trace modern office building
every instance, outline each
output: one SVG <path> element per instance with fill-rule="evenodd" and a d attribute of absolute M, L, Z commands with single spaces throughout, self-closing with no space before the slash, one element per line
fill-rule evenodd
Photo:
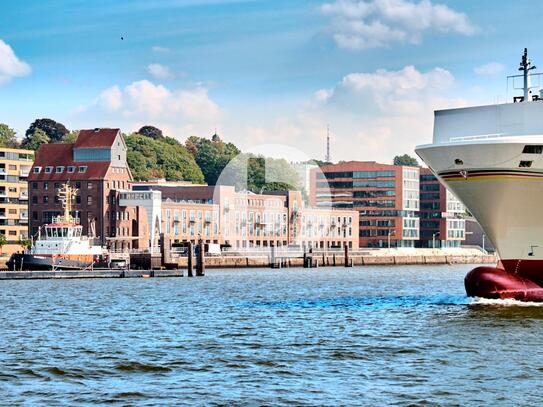
<path fill-rule="evenodd" d="M 414 247 L 416 242 L 419 238 L 419 167 L 389 165 L 372 162 L 352 161 L 323 166 L 319 169 L 312 170 L 312 180 L 313 186 L 311 196 L 312 205 L 322 208 L 328 207 L 353 209 L 359 212 L 359 224 L 358 231 L 360 247 Z"/>
<path fill-rule="evenodd" d="M 428 168 L 421 168 L 420 173 L 420 240 L 417 246 L 429 248 L 437 248 L 460 247 L 461 243 L 465 238 L 465 219 L 464 221 L 465 208 L 463 204 L 450 192 L 443 186 Z"/>
<path fill-rule="evenodd" d="M 8 148 L 0 147 L 0 234 L 4 235 L 7 240 L 7 244 L 2 247 L 2 253 L 9 254 L 23 249 L 20 243 L 21 239 L 26 239 L 28 236 L 28 191 L 27 180 L 32 164 L 34 152 L 30 150 Z"/>

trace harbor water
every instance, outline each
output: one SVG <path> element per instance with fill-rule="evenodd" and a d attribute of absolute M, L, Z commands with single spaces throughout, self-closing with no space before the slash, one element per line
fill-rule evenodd
<path fill-rule="evenodd" d="M 86 405 L 104 403 L 124 405 L 516 405 L 541 405 L 543 401 L 540 385 L 543 372 L 543 306 L 467 299 L 464 292 L 463 278 L 473 265 L 342 268 L 290 269 L 208 270 L 206 277 L 161 279 L 104 279 L 1 281 L 0 293 L 0 399 L 3 405 Z"/>

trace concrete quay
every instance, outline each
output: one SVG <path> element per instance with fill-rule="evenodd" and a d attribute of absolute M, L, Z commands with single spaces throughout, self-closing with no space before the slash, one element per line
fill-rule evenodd
<path fill-rule="evenodd" d="M 96 270 L 59 270 L 55 271 L 0 271 L 0 280 L 44 279 L 68 279 L 91 278 L 136 278 L 159 277 L 183 277 L 185 271 L 181 270 Z"/>

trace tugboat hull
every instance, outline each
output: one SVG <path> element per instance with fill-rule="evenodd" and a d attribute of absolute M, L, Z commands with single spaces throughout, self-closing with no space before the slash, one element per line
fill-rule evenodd
<path fill-rule="evenodd" d="M 15 253 L 10 258 L 6 264 L 9 270 L 22 270 L 26 271 L 33 270 L 51 270 L 55 269 L 60 270 L 80 270 L 91 266 L 92 262 L 67 259 L 65 258 L 60 258 L 54 259 L 54 257 Z"/>

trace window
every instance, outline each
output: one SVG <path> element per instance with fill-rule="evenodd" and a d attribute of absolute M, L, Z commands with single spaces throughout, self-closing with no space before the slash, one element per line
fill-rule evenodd
<path fill-rule="evenodd" d="M 40 173 L 42 168 L 43 167 L 36 166 L 35 168 L 34 166 L 33 172 L 36 173 Z"/>
<path fill-rule="evenodd" d="M 80 195 L 76 195 L 76 204 L 80 204 L 81 202 L 81 197 Z"/>
<path fill-rule="evenodd" d="M 34 195 L 32 198 L 32 202 L 33 204 L 37 204 L 38 202 L 38 197 Z"/>
<path fill-rule="evenodd" d="M 89 190 L 93 188 L 93 183 L 91 182 L 87 182 L 87 189 L 89 189 Z"/>
<path fill-rule="evenodd" d="M 67 172 L 70 173 L 74 173 L 75 171 L 75 166 L 68 166 L 67 168 Z"/>
<path fill-rule="evenodd" d="M 43 196 L 43 203 L 45 204 L 49 202 L 49 197 L 47 196 Z"/>
<path fill-rule="evenodd" d="M 48 190 L 48 182 L 44 182 L 43 185 L 44 190 Z"/>
<path fill-rule="evenodd" d="M 76 182 L 75 187 L 78 189 L 82 188 L 81 187 L 81 182 Z"/>
<path fill-rule="evenodd" d="M 33 182 L 32 185 L 32 189 L 36 189 L 38 188 L 38 184 L 37 182 Z"/>
<path fill-rule="evenodd" d="M 9 166 L 9 170 L 17 170 L 17 165 L 14 165 L 10 164 Z"/>
<path fill-rule="evenodd" d="M 528 168 L 532 166 L 533 161 L 520 161 L 519 166 L 519 167 Z"/>
<path fill-rule="evenodd" d="M 90 205 L 93 203 L 93 197 L 91 196 L 87 196 L 87 204 Z"/>
<path fill-rule="evenodd" d="M 542 154 L 543 152 L 543 145 L 526 145 L 523 150 L 522 153 L 527 154 Z"/>
<path fill-rule="evenodd" d="M 81 173 L 85 173 L 87 170 L 87 166 L 79 166 L 79 172 Z"/>
<path fill-rule="evenodd" d="M 63 173 L 64 169 L 64 166 L 58 166 L 57 165 L 56 170 L 55 172 L 58 173 Z"/>
<path fill-rule="evenodd" d="M 45 169 L 45 173 L 48 174 L 52 173 L 53 171 L 53 167 L 51 166 L 47 166 Z"/>

